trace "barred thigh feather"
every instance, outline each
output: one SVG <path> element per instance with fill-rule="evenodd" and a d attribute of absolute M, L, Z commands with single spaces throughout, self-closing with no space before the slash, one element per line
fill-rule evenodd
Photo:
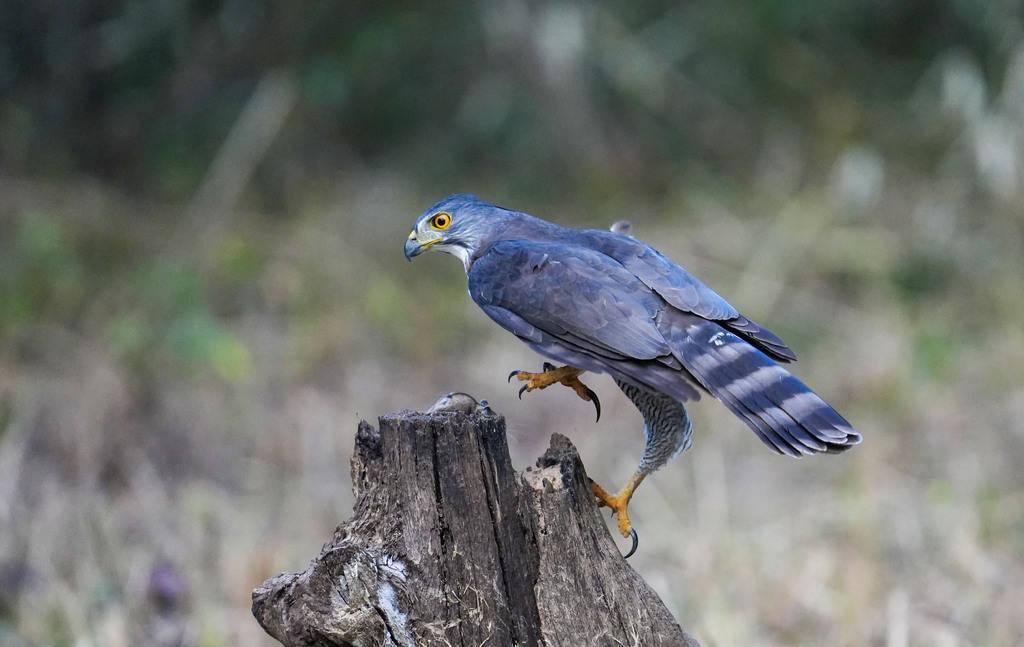
<path fill-rule="evenodd" d="M 760 350 L 718 323 L 670 308 L 660 314 L 658 324 L 670 346 L 686 368 L 701 385 L 745 422 L 766 445 L 778 452 L 794 456 L 824 452 L 835 453 L 843 451 L 860 442 L 862 437 L 842 416 L 798 379 Z"/>

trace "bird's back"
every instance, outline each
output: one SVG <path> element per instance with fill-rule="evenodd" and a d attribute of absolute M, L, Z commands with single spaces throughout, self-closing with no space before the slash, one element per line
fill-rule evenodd
<path fill-rule="evenodd" d="M 710 320 L 722 322 L 730 331 L 751 343 L 777 361 L 788 362 L 796 359 L 795 353 L 774 333 L 741 314 L 737 309 L 706 284 L 648 244 L 633 237 L 610 231 L 566 227 L 521 212 L 509 212 L 512 217 L 490 244 L 504 241 L 519 240 L 559 244 L 599 252 L 625 268 L 673 307 Z M 484 248 L 479 255 L 487 252 Z"/>
<path fill-rule="evenodd" d="M 771 448 L 790 455 L 841 451 L 860 442 L 860 435 L 833 408 L 775 361 L 794 361 L 795 355 L 776 335 L 747 318 L 706 285 L 644 242 L 608 231 L 571 229 L 525 215 L 512 221 L 480 257 L 480 268 L 470 272 L 471 295 L 496 321 L 531 343 L 537 350 L 593 371 L 595 363 L 618 379 L 685 400 L 695 384 L 721 401 Z"/>

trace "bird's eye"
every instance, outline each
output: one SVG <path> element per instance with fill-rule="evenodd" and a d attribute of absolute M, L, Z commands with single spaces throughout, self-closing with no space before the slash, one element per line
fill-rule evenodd
<path fill-rule="evenodd" d="M 452 216 L 448 213 L 444 212 L 440 212 L 431 217 L 430 223 L 433 228 L 437 230 L 443 230 L 448 228 L 452 222 Z"/>

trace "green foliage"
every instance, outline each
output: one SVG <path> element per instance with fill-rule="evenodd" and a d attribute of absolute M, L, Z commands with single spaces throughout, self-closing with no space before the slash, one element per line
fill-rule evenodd
<path fill-rule="evenodd" d="M 164 340 L 166 347 L 178 361 L 182 362 L 186 367 L 196 369 L 209 369 L 224 380 L 237 381 L 246 378 L 251 370 L 251 357 L 245 345 L 240 341 L 227 329 L 208 316 L 200 312 L 192 312 L 183 316 L 173 319 L 167 327 Z"/>
<path fill-rule="evenodd" d="M 914 359 L 921 378 L 942 380 L 947 379 L 950 375 L 958 353 L 962 347 L 962 343 L 960 339 L 961 331 L 954 331 L 948 328 L 942 330 L 938 325 L 923 326 L 915 338 Z"/>
<path fill-rule="evenodd" d="M 933 252 L 916 253 L 903 258 L 893 272 L 892 279 L 893 283 L 900 293 L 901 298 L 911 303 L 930 297 L 941 297 L 947 294 L 953 282 L 955 269 L 952 259 L 941 255 L 937 250 Z"/>
<path fill-rule="evenodd" d="M 209 372 L 227 381 L 235 382 L 243 380 L 250 375 L 252 359 L 248 348 L 231 330 L 212 313 L 206 280 L 196 268 L 169 261 L 157 261 L 139 269 L 132 292 L 136 307 L 132 312 L 114 320 L 108 330 L 108 338 L 125 356 L 141 363 L 149 359 L 164 357 L 180 369 L 192 374 Z M 257 266 L 256 258 L 242 246 L 232 246 L 223 256 L 223 266 L 232 280 L 253 272 Z"/>
<path fill-rule="evenodd" d="M 197 268 L 170 261 L 141 262 L 134 270 L 122 262 L 138 255 L 115 231 L 105 238 L 89 227 L 72 227 L 67 223 L 31 213 L 18 219 L 8 248 L 4 252 L 3 270 L 0 274 L 0 341 L 45 334 L 47 327 L 69 325 L 78 329 L 86 319 L 96 319 L 113 351 L 130 363 L 141 367 L 161 356 L 188 373 L 208 372 L 232 383 L 245 379 L 251 371 L 251 356 L 245 344 L 211 311 L 206 279 Z M 234 285 L 257 276 L 262 265 L 258 252 L 237 241 L 222 247 L 220 271 L 214 278 Z M 117 310 L 102 310 L 95 306 L 113 299 L 120 301 Z M 121 290 L 126 270 L 131 279 L 127 290 Z"/>
<path fill-rule="evenodd" d="M 76 250 L 69 243 L 65 230 L 56 221 L 37 214 L 27 214 L 17 220 L 14 235 L 2 253 L 4 258 L 0 262 L 0 339 L 13 335 L 50 317 L 62 320 L 74 320 L 85 296 L 84 283 L 85 273 Z"/>
<path fill-rule="evenodd" d="M 1021 16 L 1014 4 L 945 0 L 932 3 L 821 2 L 621 3 L 591 7 L 571 3 L 508 14 L 467 3 L 416 8 L 386 4 L 319 4 L 297 11 L 283 3 L 169 3 L 164 0 L 140 0 L 113 7 L 94 2 L 58 2 L 44 7 L 10 4 L 0 17 L 9 28 L 0 39 L 0 89 L 6 97 L 0 117 L 0 158 L 6 168 L 83 171 L 174 199 L 193 191 L 254 86 L 269 69 L 293 69 L 302 94 L 285 141 L 293 148 L 315 140 L 318 151 L 301 159 L 276 155 L 264 163 L 272 175 L 298 163 L 314 173 L 317 159 L 330 160 L 353 149 L 368 159 L 386 161 L 428 185 L 476 169 L 532 192 L 543 192 L 548 176 L 572 183 L 572 193 L 586 187 L 588 167 L 641 188 L 652 182 L 661 188 L 696 161 L 743 169 L 750 136 L 762 138 L 781 125 L 814 136 L 812 145 L 828 155 L 857 138 L 884 147 L 891 140 L 876 127 L 881 119 L 899 121 L 913 133 L 918 127 L 903 101 L 941 56 L 962 51 L 981 66 L 984 81 L 998 82 L 1012 51 L 1004 30 Z M 538 39 L 579 19 L 583 32 L 575 72 L 593 93 L 579 133 L 561 128 L 558 98 L 545 97 L 560 81 L 547 78 Z M 628 152 L 632 169 L 623 169 L 616 156 L 570 141 L 585 133 L 597 140 L 610 137 Z M 29 33 L 41 26 L 52 30 L 48 39 Z M 707 124 L 707 132 L 683 127 L 696 121 Z M 270 184 L 253 190 L 272 194 L 281 188 Z M 33 91 L 43 83 L 50 93 Z"/>

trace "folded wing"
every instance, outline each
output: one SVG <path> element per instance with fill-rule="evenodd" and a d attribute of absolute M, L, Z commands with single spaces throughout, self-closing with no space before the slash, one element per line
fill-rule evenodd
<path fill-rule="evenodd" d="M 653 248 L 641 241 L 630 237 L 599 230 L 588 230 L 583 233 L 589 245 L 617 261 L 675 308 L 720 323 L 760 349 L 774 359 L 784 362 L 795 361 L 796 356 L 777 335 L 742 315 L 735 308 L 708 286 Z"/>
<path fill-rule="evenodd" d="M 578 246 L 517 240 L 497 243 L 473 264 L 469 274 L 469 294 L 493 320 L 528 343 L 541 353 L 587 370 L 610 373 L 650 390 L 664 393 L 682 401 L 700 399 L 695 380 L 688 380 L 681 364 L 654 321 L 667 304 L 636 277 L 613 260 L 598 252 Z"/>
<path fill-rule="evenodd" d="M 694 383 L 711 393 L 746 423 L 766 445 L 778 452 L 791 455 L 841 451 L 861 441 L 853 427 L 810 389 L 772 359 L 785 359 L 787 348 L 775 336 L 738 314 L 726 321 L 715 321 L 677 306 L 622 263 L 601 252 L 584 246 L 526 241 L 504 241 L 496 244 L 473 264 L 469 274 L 470 295 L 493 320 L 543 352 L 588 370 L 599 370 L 683 401 L 697 398 Z M 715 299 L 699 296 L 686 302 L 698 309 Z"/>

